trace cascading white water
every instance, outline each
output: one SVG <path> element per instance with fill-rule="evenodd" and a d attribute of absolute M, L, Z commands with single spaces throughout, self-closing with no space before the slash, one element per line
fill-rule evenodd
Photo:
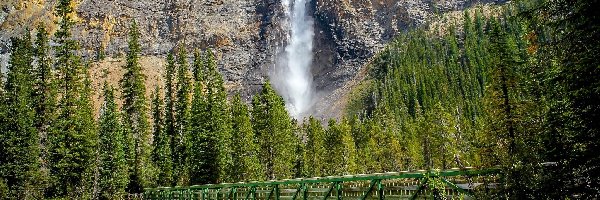
<path fill-rule="evenodd" d="M 282 0 L 282 2 L 287 22 L 282 24 L 287 25 L 284 30 L 288 30 L 287 38 L 288 42 L 283 55 L 279 58 L 277 78 L 274 79 L 276 86 L 280 91 L 286 100 L 288 110 L 295 118 L 299 118 L 306 114 L 309 110 L 313 103 L 314 88 L 312 83 L 313 79 L 311 72 L 313 41 L 314 34 L 313 29 L 313 21 L 307 14 L 306 6 L 307 0 Z"/>

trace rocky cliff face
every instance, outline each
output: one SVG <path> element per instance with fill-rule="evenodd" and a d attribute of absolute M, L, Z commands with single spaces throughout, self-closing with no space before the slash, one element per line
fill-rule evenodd
<path fill-rule="evenodd" d="M 147 62 L 142 63 L 146 71 L 155 72 L 149 79 L 149 86 L 162 83 L 162 77 L 157 72 L 161 72 L 164 65 L 163 59 L 167 53 L 182 45 L 190 52 L 195 48 L 213 48 L 217 55 L 221 72 L 225 75 L 227 87 L 231 92 L 240 92 L 246 97 L 254 94 L 276 65 L 277 57 L 285 46 L 286 31 L 281 26 L 284 16 L 281 0 L 81 0 L 76 2 L 78 24 L 74 29 L 74 35 L 81 43 L 84 57 L 93 62 L 100 52 L 111 58 L 94 62 L 92 67 L 93 75 L 97 77 L 94 84 L 100 86 L 105 79 L 115 82 L 118 78 L 103 75 L 100 71 L 107 71 L 117 77 L 122 63 L 119 61 L 127 48 L 127 29 L 132 20 L 136 20 L 142 33 L 141 40 L 144 56 Z M 349 87 L 365 73 L 360 73 L 363 65 L 391 39 L 399 32 L 427 22 L 436 13 L 459 10 L 472 5 L 474 1 L 462 0 L 311 0 L 309 4 L 315 27 L 313 72 L 318 98 L 313 114 L 325 117 L 336 117 L 341 114 L 345 95 Z M 56 0 L 8 0 L 0 4 L 0 52 L 3 65 L 6 66 L 9 38 L 22 33 L 28 27 L 33 28 L 39 23 L 51 24 L 54 19 L 51 14 Z M 482 3 L 497 2 L 494 0 L 486 0 Z"/>

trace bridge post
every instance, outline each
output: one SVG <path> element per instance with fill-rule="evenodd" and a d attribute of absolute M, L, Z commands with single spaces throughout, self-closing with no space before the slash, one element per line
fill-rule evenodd
<path fill-rule="evenodd" d="M 303 184 L 303 200 L 307 200 L 308 196 L 308 186 L 305 184 Z"/>
<path fill-rule="evenodd" d="M 336 185 L 337 200 L 342 200 L 342 184 L 339 184 L 343 182 L 338 182 Z"/>
<path fill-rule="evenodd" d="M 378 182 L 378 186 L 379 200 L 383 200 L 384 198 L 384 186 L 381 181 L 380 179 Z"/>
<path fill-rule="evenodd" d="M 280 193 L 279 186 L 277 183 L 275 186 L 275 200 L 279 200 L 280 198 Z"/>

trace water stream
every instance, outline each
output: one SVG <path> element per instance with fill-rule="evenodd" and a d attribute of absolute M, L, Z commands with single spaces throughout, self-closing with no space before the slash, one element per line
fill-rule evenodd
<path fill-rule="evenodd" d="M 300 118 L 307 114 L 312 106 L 314 93 L 313 81 L 313 77 L 311 73 L 311 67 L 313 55 L 313 39 L 314 35 L 312 18 L 307 14 L 307 0 L 282 0 L 282 2 L 287 23 L 281 23 L 286 26 L 284 30 L 287 30 L 287 45 L 284 52 L 279 59 L 278 65 L 280 73 L 275 81 L 278 82 L 280 91 L 285 98 L 287 108 L 291 115 L 296 118 Z"/>

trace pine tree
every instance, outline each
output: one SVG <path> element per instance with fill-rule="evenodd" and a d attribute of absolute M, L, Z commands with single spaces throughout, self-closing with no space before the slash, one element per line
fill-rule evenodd
<path fill-rule="evenodd" d="M 349 122 L 351 129 L 352 137 L 355 142 L 355 144 L 357 151 L 357 156 L 361 159 L 357 159 L 357 171 L 360 173 L 374 173 L 373 167 L 375 166 L 372 149 L 376 147 L 375 141 L 370 138 L 368 134 L 367 123 L 365 123 L 372 119 L 368 118 L 361 120 L 355 115 Z"/>
<path fill-rule="evenodd" d="M 176 145 L 175 144 L 175 138 L 174 140 L 175 132 L 175 104 L 176 100 L 174 94 L 176 89 L 174 80 L 175 76 L 175 61 L 174 57 L 172 53 L 168 53 L 167 57 L 167 61 L 165 77 L 165 100 L 166 104 L 165 109 L 165 122 L 164 126 L 166 135 L 169 137 L 170 144 L 169 145 L 171 153 L 172 158 L 171 159 L 173 170 L 175 170 L 175 166 L 176 160 L 174 155 Z M 172 182 L 171 185 L 175 185 Z"/>
<path fill-rule="evenodd" d="M 305 144 L 302 140 L 302 138 L 296 137 L 293 140 L 293 142 L 295 147 L 294 152 L 294 164 L 292 172 L 294 178 L 299 178 L 306 177 L 306 168 L 308 168 L 311 166 L 306 166 L 304 162 L 305 148 L 306 148 Z M 301 131 L 297 121 L 295 119 L 291 122 L 294 129 L 293 133 L 299 134 Z"/>
<path fill-rule="evenodd" d="M 441 103 L 436 103 L 431 111 L 424 116 L 422 123 L 421 130 L 424 152 L 426 153 L 425 158 L 425 167 L 428 169 L 446 169 L 451 168 L 451 164 L 453 157 L 456 153 L 455 146 L 451 145 L 456 134 L 456 123 L 450 114 L 442 107 Z"/>
<path fill-rule="evenodd" d="M 183 45 L 181 45 L 177 61 L 177 92 L 176 96 L 177 100 L 175 104 L 175 134 L 173 138 L 175 146 L 173 154 L 175 160 L 173 164 L 175 168 L 174 177 L 176 185 L 187 185 L 189 182 L 189 169 L 187 161 L 188 153 L 188 140 L 190 128 L 190 89 L 191 81 L 190 83 L 187 60 L 187 54 Z"/>
<path fill-rule="evenodd" d="M 220 166 L 219 173 L 219 181 L 224 182 L 232 181 L 227 171 L 232 166 L 231 155 L 231 121 L 230 110 L 227 101 L 227 93 L 224 86 L 223 78 L 218 70 L 214 55 L 211 49 L 207 49 L 205 55 L 206 85 L 208 105 L 209 121 L 207 130 L 216 136 L 218 140 L 218 161 Z"/>
<path fill-rule="evenodd" d="M 307 167 L 306 170 L 307 175 L 311 177 L 320 176 L 326 176 L 325 167 L 325 156 L 327 155 L 325 149 L 325 131 L 321 124 L 318 120 L 311 116 L 308 121 L 304 123 L 304 131 L 307 138 L 305 151 L 304 158 L 304 162 Z"/>
<path fill-rule="evenodd" d="M 514 41 L 508 35 L 502 27 L 501 22 L 493 19 L 490 23 L 492 29 L 490 35 L 490 41 L 492 45 L 492 50 L 496 57 L 492 62 L 494 66 L 492 73 L 492 79 L 491 88 L 489 92 L 490 106 L 488 110 L 492 121 L 491 129 L 494 133 L 494 136 L 500 143 L 496 145 L 507 148 L 498 149 L 503 155 L 499 155 L 501 159 L 509 159 L 503 162 L 513 162 L 509 157 L 513 157 L 516 152 L 516 124 L 514 111 L 516 102 L 515 95 L 516 79 L 515 66 L 517 63 L 514 50 L 516 47 Z"/>
<path fill-rule="evenodd" d="M 295 146 L 293 142 L 297 139 L 293 132 L 292 124 L 289 115 L 285 109 L 285 104 L 282 97 L 276 94 L 268 81 L 263 86 L 262 91 L 257 95 L 253 97 L 252 105 L 252 122 L 254 131 L 257 136 L 260 149 L 260 159 L 267 179 L 276 179 L 291 178 L 293 174 Z"/>
<path fill-rule="evenodd" d="M 200 184 L 217 183 L 219 176 L 218 148 L 217 145 L 218 141 L 217 137 L 214 133 L 207 130 L 206 127 L 207 121 L 209 120 L 207 110 L 208 104 L 206 98 L 206 94 L 202 92 L 202 85 L 197 83 L 195 86 L 194 97 L 192 103 L 192 118 L 191 122 L 192 129 L 190 137 L 191 148 L 189 163 L 190 161 L 190 184 Z"/>
<path fill-rule="evenodd" d="M 48 157 L 48 148 L 50 145 L 47 139 L 56 119 L 57 115 L 56 109 L 57 107 L 57 92 L 56 83 L 52 66 L 52 59 L 50 56 L 49 38 L 45 26 L 40 24 L 37 29 L 35 44 L 35 56 L 37 60 L 37 64 L 33 71 L 34 79 L 35 79 L 33 87 L 34 91 L 33 97 L 36 114 L 35 121 L 37 130 L 40 136 L 41 157 L 42 161 L 41 165 L 42 171 L 42 176 L 41 180 L 43 185 L 47 185 L 47 177 L 49 174 L 48 170 L 49 166 L 47 161 Z"/>
<path fill-rule="evenodd" d="M 372 119 L 369 119 L 365 124 L 365 130 L 367 137 L 367 149 L 371 152 L 366 152 L 371 158 L 372 162 L 367 165 L 372 167 L 368 168 L 369 172 L 385 171 L 396 171 L 401 170 L 403 163 L 404 156 L 399 143 L 397 134 L 399 131 L 400 127 L 397 123 L 395 116 L 391 115 L 391 111 L 388 110 L 387 101 L 384 101 L 375 108 Z M 407 135 L 407 133 L 402 133 Z"/>
<path fill-rule="evenodd" d="M 136 159 L 135 160 L 136 150 L 135 152 L 136 146 L 136 140 L 132 132 L 129 124 L 130 120 L 121 119 L 123 120 L 121 122 L 123 127 L 124 149 L 126 161 L 127 161 L 128 173 L 129 180 L 127 185 L 126 192 L 130 193 L 131 188 L 129 187 L 132 185 L 131 182 L 135 182 L 137 183 L 141 182 L 140 177 L 138 176 L 134 176 L 134 170 Z M 121 114 L 122 118 L 126 116 L 126 113 L 121 109 Z"/>
<path fill-rule="evenodd" d="M 98 174 L 99 172 L 97 167 L 98 149 L 99 140 L 98 129 L 95 117 L 93 103 L 91 98 L 93 93 L 91 77 L 89 71 L 89 65 L 83 66 L 83 87 L 77 103 L 77 113 L 80 117 L 79 123 L 81 127 L 79 131 L 84 136 L 87 141 L 87 146 L 92 152 L 91 164 L 85 173 L 90 175 L 85 177 L 84 181 L 86 182 L 82 191 L 84 191 L 83 196 L 84 199 L 91 198 L 97 198 L 96 196 L 98 180 Z"/>
<path fill-rule="evenodd" d="M 248 107 L 242 100 L 238 93 L 233 99 L 231 105 L 232 127 L 232 137 L 231 142 L 232 151 L 231 155 L 232 159 L 232 165 L 228 173 L 229 173 L 233 182 L 253 180 L 260 180 L 263 175 L 262 169 L 260 165 L 258 157 L 259 149 L 255 139 L 255 135 L 253 131 L 250 117 Z"/>
<path fill-rule="evenodd" d="M 345 119 L 341 123 L 337 123 L 334 119 L 330 119 L 328 123 L 328 127 L 325 138 L 326 150 L 326 155 L 328 155 L 325 160 L 325 170 L 327 175 L 339 175 L 352 174 L 357 172 L 356 159 L 356 150 L 354 141 L 351 135 L 351 128 Z"/>
<path fill-rule="evenodd" d="M 216 134 L 209 129 L 210 120 L 208 90 L 206 81 L 206 75 L 200 73 L 204 71 L 205 67 L 198 51 L 196 51 L 194 59 L 194 76 L 196 77 L 196 81 L 194 85 L 194 91 L 191 109 L 191 128 L 192 126 L 190 137 L 191 149 L 189 162 L 190 164 L 190 184 L 198 184 L 217 183 L 219 176 L 220 164 L 218 160 L 219 149 L 218 148 L 218 139 Z"/>
<path fill-rule="evenodd" d="M 504 168 L 507 179 L 504 189 L 509 198 L 532 198 L 530 195 L 534 189 L 537 177 L 527 175 L 537 173 L 537 164 L 536 146 L 531 144 L 536 141 L 537 133 L 535 120 L 526 118 L 534 117 L 534 112 L 526 111 L 532 107 L 525 104 L 531 96 L 525 89 L 526 82 L 522 79 L 526 78 L 521 70 L 530 67 L 524 67 L 526 58 L 524 57 L 518 40 L 522 37 L 520 28 L 513 23 L 511 19 L 506 18 L 502 21 L 490 20 L 490 50 L 496 57 L 490 62 L 494 67 L 491 71 L 491 80 L 486 101 L 486 109 L 489 114 L 488 130 L 489 136 L 488 141 L 495 153 L 494 157 Z"/>
<path fill-rule="evenodd" d="M 400 120 L 398 116 L 394 115 L 392 110 L 386 103 L 382 103 L 376 110 L 377 115 L 374 120 L 378 121 L 377 126 L 379 126 L 381 129 L 378 135 L 371 135 L 371 137 L 376 139 L 381 151 L 380 159 L 382 164 L 382 171 L 393 171 L 406 170 L 406 162 L 404 162 L 406 155 L 406 148 L 403 152 L 402 146 L 406 146 L 406 142 L 401 145 L 400 141 L 403 136 L 407 136 L 402 139 L 408 139 L 411 135 L 409 131 L 402 131 L 403 125 L 401 122 L 410 120 L 406 118 Z M 398 105 L 403 109 L 406 108 L 402 105 Z"/>
<path fill-rule="evenodd" d="M 345 170 L 344 174 L 354 174 L 358 173 L 358 169 L 357 162 L 358 158 L 357 153 L 355 142 L 351 134 L 351 127 L 348 120 L 344 118 L 339 124 L 338 128 L 342 133 L 342 139 L 341 137 L 342 145 L 344 150 L 342 160 L 344 164 L 343 167 Z"/>
<path fill-rule="evenodd" d="M 11 54 L 8 67 L 7 79 L 4 88 L 6 97 L 1 100 L 0 111 L 0 129 L 1 133 L 0 138 L 0 179 L 4 179 L 9 192 L 8 197 L 16 199 L 35 199 L 42 198 L 42 193 L 44 188 L 38 185 L 41 177 L 40 164 L 40 155 L 39 136 L 35 124 L 35 111 L 30 108 L 35 105 L 32 97 L 33 91 L 34 77 L 31 75 L 33 71 L 33 53 L 29 33 L 28 31 L 23 39 L 16 38 L 12 38 Z"/>
<path fill-rule="evenodd" d="M 117 199 L 123 194 L 128 183 L 128 167 L 125 155 L 123 127 L 120 121 L 120 117 L 116 102 L 115 103 L 114 89 L 105 82 L 104 85 L 104 103 L 100 111 L 99 128 L 99 146 L 101 150 L 99 153 L 99 172 L 100 176 L 99 181 L 99 199 Z"/>
<path fill-rule="evenodd" d="M 419 139 L 422 132 L 419 131 L 420 123 L 419 125 L 418 120 L 423 118 L 418 118 L 403 125 L 403 130 L 405 131 L 402 136 L 403 141 L 403 147 L 405 154 L 406 152 L 406 157 L 402 158 L 402 162 L 403 170 L 425 169 L 423 167 L 425 162 L 423 158 L 423 154 L 422 141 Z"/>
<path fill-rule="evenodd" d="M 192 183 L 209 183 L 231 181 L 229 172 L 231 164 L 231 149 L 230 145 L 231 139 L 231 122 L 226 93 L 223 83 L 222 75 L 218 72 L 212 51 L 210 49 L 205 52 L 205 58 L 204 62 L 200 61 L 199 54 L 195 53 L 195 77 L 198 79 L 195 85 L 192 109 L 193 123 L 192 149 L 202 149 L 199 151 L 194 150 L 192 162 L 197 165 L 192 167 Z M 203 67 L 198 66 L 200 63 L 204 63 Z M 206 74 L 199 74 L 204 71 Z M 201 152 L 207 152 L 202 155 Z"/>
<path fill-rule="evenodd" d="M 375 139 L 371 138 L 369 138 L 365 147 L 366 148 L 360 149 L 362 150 L 361 154 L 361 158 L 364 158 L 363 162 L 365 162 L 364 165 L 365 170 L 364 173 L 378 173 L 382 171 L 383 171 L 379 160 L 380 156 L 381 155 L 379 146 Z M 377 128 L 379 127 L 374 127 Z M 377 130 L 379 129 L 374 129 Z"/>
<path fill-rule="evenodd" d="M 138 30 L 137 23 L 134 21 L 131 25 L 129 32 L 129 40 L 128 44 L 129 50 L 127 53 L 126 65 L 124 67 L 125 73 L 120 82 L 121 84 L 125 124 L 128 131 L 132 136 L 134 140 L 134 147 L 128 147 L 133 153 L 129 159 L 133 161 L 132 166 L 130 163 L 130 173 L 131 179 L 128 186 L 128 192 L 137 193 L 141 192 L 145 186 L 150 184 L 151 169 L 149 159 L 151 151 L 149 142 L 150 138 L 148 115 L 145 84 L 145 76 L 139 63 L 140 45 L 138 40 L 140 34 Z"/>
<path fill-rule="evenodd" d="M 165 131 L 163 122 L 164 118 L 163 113 L 163 103 L 162 99 L 160 95 L 160 89 L 157 85 L 153 94 L 152 106 L 153 122 L 153 137 L 154 139 L 153 144 L 154 146 L 152 154 L 152 160 L 157 167 L 158 179 L 156 183 L 159 186 L 169 186 L 173 182 L 172 177 L 173 176 L 172 171 L 173 170 L 172 163 L 172 159 L 170 144 L 170 137 Z"/>
<path fill-rule="evenodd" d="M 51 143 L 50 155 L 52 188 L 48 191 L 49 197 L 66 197 L 84 199 L 90 198 L 92 184 L 91 179 L 96 156 L 95 149 L 97 137 L 93 122 L 91 99 L 85 94 L 90 94 L 89 88 L 84 87 L 86 76 L 85 70 L 80 61 L 80 57 L 76 53 L 79 48 L 78 43 L 72 39 L 70 29 L 75 23 L 71 16 L 73 11 L 71 0 L 59 0 L 55 12 L 59 19 L 58 23 L 59 27 L 55 35 L 57 45 L 55 49 L 56 60 L 55 67 L 57 71 L 60 100 L 58 104 L 59 114 L 56 120 L 56 128 L 49 134 L 48 139 Z"/>

